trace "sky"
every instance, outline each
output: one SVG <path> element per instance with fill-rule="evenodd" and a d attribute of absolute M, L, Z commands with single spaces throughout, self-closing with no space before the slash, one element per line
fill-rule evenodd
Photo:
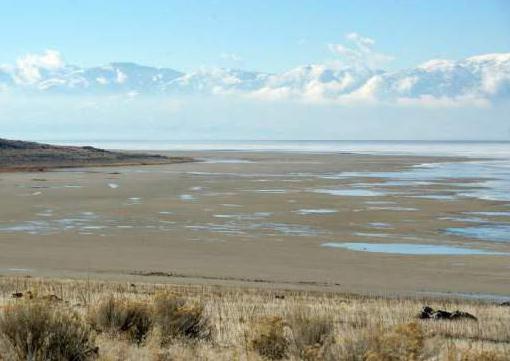
<path fill-rule="evenodd" d="M 134 136 L 180 138 L 270 138 L 407 139 L 510 139 L 510 126 L 506 116 L 510 97 L 510 60 L 492 57 L 490 65 L 480 59 L 476 65 L 462 63 L 463 59 L 475 56 L 510 53 L 510 1 L 506 0 L 371 0 L 348 1 L 276 0 L 245 1 L 223 0 L 82 1 L 72 0 L 20 1 L 0 0 L 0 136 L 37 138 L 96 137 L 100 135 L 130 137 Z M 201 69 L 231 68 L 279 75 L 241 95 L 224 85 L 233 78 L 225 75 L 206 98 L 195 92 L 152 96 L 126 86 L 106 95 L 101 92 L 78 94 L 70 89 L 56 93 L 47 91 L 47 79 L 56 79 L 68 64 L 84 69 L 119 61 L 175 69 L 188 75 Z M 321 65 L 313 72 L 322 74 L 302 85 L 297 81 L 290 82 L 287 72 L 307 64 Z M 405 71 L 419 68 L 426 63 L 426 80 L 418 80 Z M 445 58 L 472 73 L 461 80 L 451 63 L 438 65 Z M 398 80 L 378 77 L 377 71 L 398 72 Z M 339 75 L 339 64 L 356 68 L 356 73 Z M 335 82 L 325 83 L 325 69 L 335 69 Z M 343 87 L 352 76 L 361 82 L 348 92 Z M 481 63 L 484 76 L 475 87 L 472 82 Z M 438 87 L 447 91 L 436 95 L 431 83 L 440 74 Z M 2 88 L 2 69 L 14 81 Z M 134 78 L 123 69 L 116 71 L 117 77 Z M 102 84 L 108 80 L 101 75 L 91 79 Z M 132 133 L 115 131 L 122 126 L 128 126 Z M 370 76 L 359 75 L 364 68 L 371 70 Z M 316 128 L 317 117 L 323 126 Z M 125 89 L 126 97 L 119 96 Z"/>
<path fill-rule="evenodd" d="M 376 39 L 379 48 L 395 57 L 393 67 L 409 67 L 432 58 L 461 58 L 482 53 L 510 51 L 510 2 L 506 0 L 425 0 L 380 0 L 376 1 L 306 0 L 241 1 L 237 0 L 160 0 L 142 1 L 94 0 L 80 1 L 72 0 L 20 1 L 4 0 L 0 17 L 0 63 L 9 63 L 26 53 L 42 51 L 46 49 L 58 49 L 69 62 L 86 66 L 98 65 L 125 59 L 143 64 L 169 67 L 187 71 L 203 66 L 231 66 L 227 55 L 233 55 L 243 68 L 269 72 L 281 71 L 299 65 L 323 61 L 330 56 L 326 44 L 338 42 L 344 34 L 356 32 Z"/>

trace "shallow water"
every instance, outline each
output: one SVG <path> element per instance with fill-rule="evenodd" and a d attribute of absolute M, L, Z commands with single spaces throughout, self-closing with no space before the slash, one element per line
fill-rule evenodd
<path fill-rule="evenodd" d="M 359 251 L 377 253 L 384 253 L 408 255 L 510 255 L 507 253 L 498 252 L 487 250 L 438 245 L 426 244 L 385 243 L 387 244 L 376 243 L 343 243 L 330 242 L 321 244 L 322 247 L 339 248 L 355 251 Z"/>
<path fill-rule="evenodd" d="M 183 201 L 192 201 L 196 200 L 196 197 L 192 195 L 188 194 L 182 194 L 178 197 Z"/>
<path fill-rule="evenodd" d="M 445 232 L 449 234 L 486 241 L 499 242 L 510 242 L 510 225 L 504 224 L 484 224 L 484 225 L 469 227 L 451 227 L 446 229 Z"/>
<path fill-rule="evenodd" d="M 198 160 L 206 163 L 213 164 L 244 164 L 255 163 L 254 161 L 250 160 L 243 159 L 221 158 L 199 158 Z"/>
<path fill-rule="evenodd" d="M 482 212 L 478 211 L 480 212 L 464 212 L 467 214 L 477 215 L 486 216 L 490 216 L 501 217 L 505 216 L 506 217 L 510 217 L 510 211 L 488 211 Z"/>
<path fill-rule="evenodd" d="M 339 212 L 335 209 L 300 209 L 294 212 L 301 215 L 324 215 L 333 214 Z"/>
<path fill-rule="evenodd" d="M 362 197 L 366 197 L 383 196 L 387 194 L 387 192 L 379 191 L 364 189 L 317 189 L 312 192 L 319 193 L 328 194 L 336 196 L 345 196 Z"/>
<path fill-rule="evenodd" d="M 383 183 L 372 183 L 372 187 L 379 186 L 413 186 L 434 183 L 438 184 L 455 185 L 464 189 L 455 190 L 455 195 L 447 195 L 446 198 L 441 195 L 416 194 L 412 196 L 435 199 L 453 199 L 457 197 L 470 197 L 488 200 L 510 201 L 510 162 L 506 160 L 486 160 L 482 161 L 450 162 L 423 164 L 401 171 L 389 172 L 345 172 L 321 176 L 321 178 L 328 179 L 371 178 L 390 179 Z M 463 180 L 461 182 L 451 183 L 452 178 Z M 369 185 L 371 183 L 360 183 Z"/>

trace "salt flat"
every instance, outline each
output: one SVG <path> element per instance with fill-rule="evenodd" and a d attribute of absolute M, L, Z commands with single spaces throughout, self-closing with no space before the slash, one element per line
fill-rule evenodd
<path fill-rule="evenodd" d="M 477 177 L 464 173 L 452 173 L 443 167 L 431 168 L 431 164 L 452 164 L 463 169 L 466 159 L 415 156 L 302 153 L 290 152 L 188 151 L 171 154 L 205 160 L 201 162 L 179 164 L 71 169 L 32 173 L 5 173 L 0 175 L 0 274 L 123 279 L 156 279 L 161 282 L 222 283 L 268 287 L 317 288 L 333 290 L 379 293 L 445 292 L 508 295 L 510 274 L 510 220 L 508 202 L 492 197 L 481 172 Z M 376 247 L 377 252 L 364 252 L 364 243 L 390 245 L 389 250 L 402 249 L 385 254 L 385 247 Z M 329 243 L 362 244 L 358 247 L 323 247 Z M 426 252 L 405 254 L 411 244 Z M 448 253 L 449 249 L 464 251 Z"/>

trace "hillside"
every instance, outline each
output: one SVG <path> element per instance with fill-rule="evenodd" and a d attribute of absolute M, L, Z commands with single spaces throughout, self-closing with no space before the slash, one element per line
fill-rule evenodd
<path fill-rule="evenodd" d="M 191 158 L 183 157 L 169 157 L 155 154 L 133 153 L 117 152 L 86 146 L 81 147 L 75 146 L 60 146 L 15 140 L 0 139 L 0 171 L 33 170 L 45 170 L 49 168 L 79 167 L 86 166 L 131 165 L 132 164 L 162 164 L 188 162 L 193 160 Z"/>

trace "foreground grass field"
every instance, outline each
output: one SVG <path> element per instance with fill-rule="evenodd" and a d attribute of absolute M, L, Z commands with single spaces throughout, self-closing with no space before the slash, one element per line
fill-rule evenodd
<path fill-rule="evenodd" d="M 229 360 L 352 360 L 383 361 L 412 360 L 481 361 L 510 360 L 510 307 L 493 303 L 439 299 L 386 298 L 299 291 L 137 283 L 0 277 L 0 360 Z M 424 305 L 451 311 L 461 310 L 477 316 L 477 320 L 422 320 L 417 317 Z"/>

